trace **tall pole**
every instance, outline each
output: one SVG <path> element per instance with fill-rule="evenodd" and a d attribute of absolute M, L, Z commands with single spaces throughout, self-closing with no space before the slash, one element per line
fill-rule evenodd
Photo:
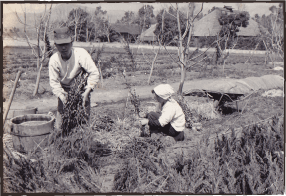
<path fill-rule="evenodd" d="M 12 91 L 10 95 L 9 102 L 8 101 L 8 106 L 4 114 L 3 122 L 3 126 L 4 128 L 6 118 L 8 114 L 13 98 L 17 85 L 19 79 L 22 72 L 20 71 L 18 71 L 14 84 Z"/>

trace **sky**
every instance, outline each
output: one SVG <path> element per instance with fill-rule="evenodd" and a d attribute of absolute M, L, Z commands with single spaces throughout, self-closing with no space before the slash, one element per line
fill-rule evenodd
<path fill-rule="evenodd" d="M 269 8 L 273 5 L 277 6 L 278 8 L 279 3 L 263 2 L 256 2 L 254 3 L 239 3 L 225 3 L 204 3 L 204 7 L 203 12 L 205 13 L 214 6 L 219 7 L 223 7 L 224 5 L 231 6 L 235 9 L 237 10 L 238 8 L 239 7 L 244 10 L 249 12 L 250 16 L 254 16 L 256 13 L 261 16 L 264 14 L 268 15 L 270 13 Z M 140 3 L 135 2 L 131 3 L 102 3 L 84 4 L 87 6 L 93 8 L 91 7 L 96 7 L 101 6 L 103 11 L 104 10 L 110 11 L 115 10 L 132 11 L 137 10 L 142 7 L 143 3 Z M 44 10 L 44 5 L 42 4 L 31 4 L 25 3 L 21 5 L 21 4 L 4 3 L 3 6 L 3 13 L 10 13 L 16 10 L 18 12 L 22 12 L 22 7 L 25 7 L 27 10 L 27 12 L 40 12 Z M 148 4 L 153 6 L 155 11 L 161 10 L 162 8 L 167 7 L 171 4 L 169 3 L 144 3 L 145 5 L 149 5 Z M 201 3 L 196 3 L 196 10 L 199 10 L 201 6 Z M 185 3 L 179 3 L 179 6 L 184 6 L 187 4 Z"/>

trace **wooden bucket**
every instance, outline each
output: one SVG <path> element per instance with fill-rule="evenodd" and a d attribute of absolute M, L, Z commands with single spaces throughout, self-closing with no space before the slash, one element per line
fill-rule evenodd
<path fill-rule="evenodd" d="M 52 117 L 48 115 L 40 114 L 28 114 L 26 115 L 18 116 L 11 119 L 11 132 L 13 144 L 14 149 L 20 152 L 26 153 L 29 152 L 34 152 L 37 150 L 45 148 L 47 146 L 50 133 L 53 131 L 54 127 L 54 123 L 55 119 Z"/>
<path fill-rule="evenodd" d="M 24 107 L 22 108 L 11 108 L 8 113 L 7 117 L 5 121 L 4 132 L 6 133 L 10 133 L 11 129 L 11 123 L 10 119 L 15 118 L 13 117 L 29 114 L 36 114 L 38 110 L 36 107 Z"/>
<path fill-rule="evenodd" d="M 16 108 L 18 109 L 11 108 L 8 113 L 6 120 L 8 120 L 14 118 L 14 117 L 28 114 L 36 114 L 38 109 L 35 107 L 26 107 L 24 108 Z"/>

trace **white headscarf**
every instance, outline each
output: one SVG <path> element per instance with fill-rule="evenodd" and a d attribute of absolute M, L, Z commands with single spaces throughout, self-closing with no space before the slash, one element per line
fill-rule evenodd
<path fill-rule="evenodd" d="M 160 97 L 166 100 L 169 98 L 175 93 L 172 87 L 168 84 L 161 84 L 159 85 L 154 88 L 154 92 Z"/>

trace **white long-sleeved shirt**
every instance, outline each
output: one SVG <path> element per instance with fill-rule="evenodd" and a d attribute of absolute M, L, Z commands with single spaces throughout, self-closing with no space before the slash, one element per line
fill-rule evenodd
<path fill-rule="evenodd" d="M 185 116 L 182 109 L 178 103 L 173 99 L 169 99 L 163 106 L 162 108 L 161 115 L 158 120 L 162 127 L 163 127 L 169 123 L 170 123 L 175 130 L 179 132 L 184 130 L 185 128 Z"/>
<path fill-rule="evenodd" d="M 89 53 L 85 49 L 73 47 L 72 50 L 72 54 L 69 60 L 65 61 L 62 58 L 60 53 L 58 52 L 52 55 L 49 62 L 49 69 L 50 85 L 52 89 L 53 94 L 54 94 L 58 97 L 65 93 L 63 87 L 67 87 L 67 88 L 71 86 L 74 79 L 80 72 L 82 67 L 89 75 L 87 80 L 87 84 L 86 88 L 89 87 L 92 89 L 94 89 L 99 79 L 99 73 L 97 68 Z"/>

